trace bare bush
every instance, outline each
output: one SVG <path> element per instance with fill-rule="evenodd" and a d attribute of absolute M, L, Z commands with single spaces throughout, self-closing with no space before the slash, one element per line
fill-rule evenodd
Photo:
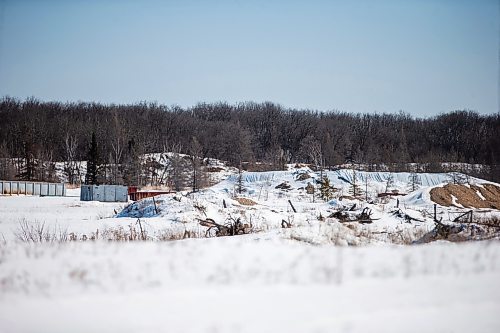
<path fill-rule="evenodd" d="M 18 241 L 30 243 L 55 242 L 64 242 L 69 240 L 67 229 L 62 229 L 55 226 L 51 229 L 45 226 L 45 222 L 37 222 L 39 221 L 32 222 L 24 219 L 19 222 L 18 229 L 14 233 L 15 237 Z"/>

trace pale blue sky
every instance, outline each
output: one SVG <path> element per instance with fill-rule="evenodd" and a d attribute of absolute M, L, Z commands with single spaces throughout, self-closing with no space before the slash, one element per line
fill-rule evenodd
<path fill-rule="evenodd" d="M 499 112 L 499 22 L 500 10 L 498 0 L 342 1 L 194 1 L 100 1 L 82 0 L 10 1 L 0 0 L 0 96 L 8 95 L 20 98 L 34 96 L 43 100 L 74 101 L 98 101 L 106 103 L 131 103 L 146 100 L 173 105 L 190 106 L 202 101 L 208 102 L 273 101 L 288 107 L 357 112 L 395 112 L 403 110 L 417 116 L 425 116 L 458 109 L 471 109 L 483 113 Z"/>

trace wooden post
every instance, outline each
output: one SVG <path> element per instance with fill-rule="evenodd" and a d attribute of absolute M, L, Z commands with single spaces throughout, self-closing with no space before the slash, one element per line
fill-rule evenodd
<path fill-rule="evenodd" d="M 223 207 L 226 208 L 227 208 L 227 206 L 224 198 L 223 201 Z"/>
<path fill-rule="evenodd" d="M 297 214 L 297 212 L 291 201 L 292 200 L 288 200 L 289 203 L 295 214 L 296 212 Z"/>
<path fill-rule="evenodd" d="M 158 213 L 157 207 L 154 195 L 152 198 L 153 200 L 155 210 L 155 214 L 159 214 Z"/>
<path fill-rule="evenodd" d="M 437 204 L 434 204 L 434 220 L 437 221 Z"/>
<path fill-rule="evenodd" d="M 399 199 L 397 199 L 397 203 L 396 208 L 399 208 Z"/>
<path fill-rule="evenodd" d="M 144 232 L 143 231 L 141 222 L 140 218 L 138 218 L 137 223 L 139 224 L 141 235 L 141 240 L 145 240 Z M 154 201 L 154 196 L 153 199 Z"/>

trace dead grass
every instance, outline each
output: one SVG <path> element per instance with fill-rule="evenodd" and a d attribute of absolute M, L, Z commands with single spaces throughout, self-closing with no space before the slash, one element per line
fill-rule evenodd
<path fill-rule="evenodd" d="M 114 228 L 98 229 L 93 232 L 80 234 L 73 232 L 69 232 L 65 229 L 61 229 L 55 226 L 49 228 L 44 222 L 30 221 L 24 219 L 19 222 L 18 228 L 14 233 L 16 240 L 25 243 L 53 243 L 76 242 L 98 241 L 119 242 L 154 241 L 168 241 L 179 240 L 189 238 L 206 238 L 204 230 L 195 229 L 189 230 L 185 228 L 167 229 L 158 231 L 152 236 L 147 230 L 143 220 L 139 219 L 134 223 L 132 223 L 125 227 L 119 226 Z M 6 243 L 5 238 L 0 235 L 0 246 Z"/>
<path fill-rule="evenodd" d="M 55 226 L 51 229 L 45 225 L 45 222 L 37 222 L 39 221 L 30 222 L 24 219 L 19 222 L 18 229 L 14 232 L 15 238 L 19 241 L 29 243 L 59 242 L 64 242 L 69 240 L 69 235 L 66 229 L 59 229 Z"/>
<path fill-rule="evenodd" d="M 500 209 L 500 187 L 492 184 L 482 184 L 482 186 L 471 185 L 470 187 L 464 185 L 452 184 L 448 184 L 442 187 L 433 188 L 430 192 L 431 200 L 436 203 L 443 206 L 454 206 L 452 199 L 452 194 L 456 199 L 456 203 L 461 205 L 466 208 L 487 208 Z M 484 197 L 485 201 L 478 195 L 478 191 Z"/>

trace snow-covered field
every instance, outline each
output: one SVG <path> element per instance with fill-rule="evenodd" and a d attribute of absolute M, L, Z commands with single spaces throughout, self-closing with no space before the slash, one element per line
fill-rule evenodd
<path fill-rule="evenodd" d="M 500 243 L 486 242 L 408 246 L 376 246 L 359 248 L 327 246 L 314 247 L 305 244 L 252 235 L 220 239 L 189 240 L 149 243 L 77 243 L 33 245 L 24 244 L 1 248 L 0 265 L 0 332 L 151 332 L 367 332 L 497 332 L 500 325 L 500 290 L 497 286 L 500 276 Z"/>
<path fill-rule="evenodd" d="M 79 202 L 78 190 L 70 190 L 67 197 L 0 196 L 0 332 L 367 332 L 496 332 L 500 330 L 500 287 L 500 243 L 497 238 L 487 241 L 454 243 L 438 241 L 420 245 L 399 245 L 410 243 L 432 229 L 434 224 L 427 212 L 430 208 L 429 187 L 445 182 L 446 174 L 423 174 L 421 189 L 399 199 L 401 211 L 420 220 L 409 223 L 394 214 L 396 198 L 369 204 L 353 199 L 313 200 L 303 189 L 311 179 L 297 181 L 297 175 L 311 170 L 302 169 L 280 172 L 243 174 L 244 193 L 239 196 L 256 201 L 254 206 L 241 205 L 234 197 L 238 176 L 233 176 L 200 193 L 168 195 L 142 201 L 125 209 L 122 203 Z M 253 224 L 256 233 L 234 237 L 184 239 L 172 241 L 157 241 L 166 233 L 173 235 L 189 231 L 200 238 L 207 229 L 199 225 L 199 219 L 210 217 L 223 224 L 231 215 Z M 327 215 L 343 206 L 351 207 L 356 202 L 358 211 L 367 206 L 378 220 L 368 225 L 340 223 Z M 137 229 L 138 217 L 149 241 L 108 242 L 105 235 L 96 241 L 80 241 L 95 234 L 106 235 L 106 231 Z M 23 225 L 55 235 L 74 235 L 78 241 L 30 243 L 18 241 Z M 360 173 L 358 177 L 371 195 L 385 191 L 387 173 Z M 347 196 L 349 170 L 327 173 L 334 186 Z M 406 191 L 408 174 L 394 174 L 393 190 Z M 461 209 L 440 207 L 438 212 L 444 221 L 453 218 Z M 293 227 L 284 229 L 280 227 L 282 219 L 291 222 Z M 275 188 L 286 181 L 292 187 L 286 190 Z M 287 200 L 292 201 L 297 211 L 293 212 Z"/>

